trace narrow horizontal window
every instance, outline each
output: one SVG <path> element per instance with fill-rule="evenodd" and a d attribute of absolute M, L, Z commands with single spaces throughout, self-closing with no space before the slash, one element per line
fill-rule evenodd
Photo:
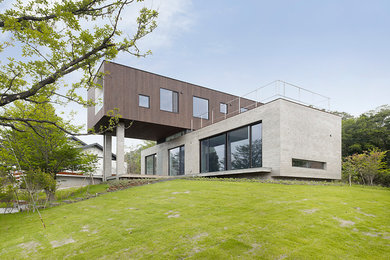
<path fill-rule="evenodd" d="M 145 95 L 139 95 L 139 106 L 141 107 L 150 108 L 150 97 Z"/>
<path fill-rule="evenodd" d="M 248 111 L 248 109 L 244 107 L 241 107 L 240 109 L 240 113 L 242 113 Z"/>
<path fill-rule="evenodd" d="M 293 158 L 292 161 L 292 166 L 295 167 L 307 168 L 318 169 L 325 169 L 326 165 L 326 163 L 324 162 L 314 161 L 298 159 Z"/>

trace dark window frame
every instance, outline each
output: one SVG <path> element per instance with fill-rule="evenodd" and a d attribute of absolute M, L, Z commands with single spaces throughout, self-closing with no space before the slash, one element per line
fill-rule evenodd
<path fill-rule="evenodd" d="M 220 110 L 219 108 L 220 113 L 227 115 L 228 113 L 228 105 L 226 103 L 220 102 Z M 227 111 L 223 112 L 221 110 L 221 105 L 224 105 L 226 110 Z"/>
<path fill-rule="evenodd" d="M 178 176 L 185 175 L 185 144 L 181 145 L 168 149 L 168 176 Z M 179 170 L 177 175 L 171 175 L 171 164 L 170 151 L 178 148 L 179 148 Z M 182 157 L 183 163 L 183 171 L 181 174 L 180 169 L 180 164 L 181 158 L 180 158 L 182 151 L 183 153 L 183 159 Z"/>
<path fill-rule="evenodd" d="M 157 154 L 155 153 L 147 156 L 145 156 L 145 175 L 156 175 L 156 170 Z M 152 174 L 148 174 L 147 169 L 148 169 L 147 164 L 147 159 L 151 157 L 153 157 L 153 168 L 152 172 L 153 172 Z"/>
<path fill-rule="evenodd" d="M 177 91 L 165 88 L 160 88 L 159 95 L 159 105 L 160 111 L 163 111 L 173 113 L 179 113 L 179 92 Z M 161 107 L 161 90 L 164 90 L 172 92 L 172 111 L 163 109 Z M 175 111 L 175 108 L 174 103 L 175 105 L 174 99 L 175 93 L 177 98 L 176 104 L 177 102 L 176 110 L 178 111 Z"/>
<path fill-rule="evenodd" d="M 150 96 L 142 94 L 138 94 L 138 106 L 141 107 L 146 108 L 150 108 Z M 148 106 L 147 107 L 145 106 L 141 106 L 140 103 L 140 97 L 147 97 L 148 99 Z"/>
<path fill-rule="evenodd" d="M 224 134 L 225 134 L 225 155 L 224 153 L 225 158 L 224 167 L 224 171 L 229 171 L 231 170 L 227 169 L 228 163 L 228 146 L 227 148 L 228 142 L 228 133 L 244 127 L 249 127 L 249 158 L 252 158 L 252 126 L 259 124 L 261 124 L 261 140 L 263 140 L 263 131 L 262 120 L 256 122 L 229 130 L 224 132 L 219 133 L 199 140 L 199 156 L 200 160 L 199 161 L 199 165 L 200 173 L 207 173 L 210 171 L 202 172 L 202 153 L 201 155 L 202 149 L 201 142 L 208 139 Z M 253 162 L 251 159 L 249 164 L 250 164 L 249 168 L 245 168 L 247 169 L 264 167 L 263 166 L 262 160 L 263 162 L 263 156 L 261 153 L 261 166 L 259 167 L 253 167 Z"/>
<path fill-rule="evenodd" d="M 243 113 L 248 111 L 249 109 L 245 107 L 241 107 L 240 109 L 240 113 Z"/>
<path fill-rule="evenodd" d="M 205 120 L 209 120 L 210 114 L 210 101 L 209 99 L 197 96 L 193 96 L 192 105 L 193 103 L 192 112 L 192 116 L 195 118 L 200 118 Z M 194 116 L 194 98 L 203 99 L 203 100 L 207 100 L 207 118 L 206 118 L 199 116 Z"/>
<path fill-rule="evenodd" d="M 326 170 L 327 163 L 325 162 L 309 160 L 304 159 L 292 158 L 291 163 L 292 161 L 292 167 L 303 168 L 319 170 Z M 319 164 L 323 167 L 320 167 L 322 168 L 312 167 L 312 164 Z M 299 165 L 300 164 L 302 165 Z"/>

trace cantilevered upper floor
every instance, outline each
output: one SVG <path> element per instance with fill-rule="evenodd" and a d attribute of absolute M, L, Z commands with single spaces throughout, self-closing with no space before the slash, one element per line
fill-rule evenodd
<path fill-rule="evenodd" d="M 111 62 L 104 61 L 98 71 L 104 72 L 104 77 L 100 82 L 103 88 L 89 89 L 87 98 L 95 101 L 98 105 L 88 108 L 88 128 L 93 128 L 97 130 L 108 123 L 107 112 L 117 109 L 125 126 L 130 125 L 125 131 L 125 137 L 161 141 L 170 136 L 190 130 L 195 130 L 253 108 L 262 104 L 254 101 L 192 84 L 119 64 Z"/>

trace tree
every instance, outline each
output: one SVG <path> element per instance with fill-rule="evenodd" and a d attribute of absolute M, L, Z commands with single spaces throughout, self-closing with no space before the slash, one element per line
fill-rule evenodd
<path fill-rule="evenodd" d="M 386 174 L 386 163 L 382 161 L 385 156 L 386 152 L 383 152 L 376 148 L 360 154 L 356 154 L 346 157 L 343 163 L 343 178 L 344 180 L 348 179 L 350 186 L 352 182 L 360 182 L 358 183 L 373 185 L 375 180 L 383 177 L 380 175 Z"/>
<path fill-rule="evenodd" d="M 127 170 L 129 174 L 141 174 L 141 151 L 155 145 L 155 141 L 144 141 L 143 143 L 132 148 L 129 152 L 125 154 L 125 160 L 127 164 Z"/>
<path fill-rule="evenodd" d="M 62 171 L 67 170 L 87 172 L 91 172 L 95 169 L 96 157 L 97 156 L 83 153 L 76 142 L 71 141 L 65 133 L 57 127 L 51 124 L 46 124 L 38 123 L 42 120 L 47 120 L 55 123 L 62 128 L 77 132 L 79 128 L 72 125 L 55 114 L 54 107 L 48 103 L 33 103 L 26 106 L 24 102 L 16 101 L 13 109 L 8 110 L 7 116 L 12 117 L 22 117 L 29 118 L 36 121 L 29 122 L 30 126 L 26 126 L 25 122 L 15 123 L 15 129 L 3 129 L 1 132 L 2 143 L 0 149 L 0 156 L 2 166 L 14 167 L 16 166 L 26 174 L 31 176 L 26 177 L 27 183 L 34 182 L 39 187 L 44 189 L 49 199 L 53 200 L 56 187 L 55 182 L 56 174 Z"/>
<path fill-rule="evenodd" d="M 138 57 L 145 56 L 151 52 L 141 52 L 137 45 L 138 41 L 156 28 L 157 11 L 146 8 L 142 8 L 137 19 L 137 26 L 132 36 L 124 35 L 118 28 L 124 8 L 136 2 L 142 2 L 143 0 L 70 0 L 57 1 L 41 0 L 27 1 L 17 0 L 11 9 L 0 8 L 0 29 L 3 34 L 10 35 L 9 40 L 0 43 L 0 52 L 10 53 L 7 61 L 4 60 L 0 67 L 0 125 L 21 131 L 19 122 L 24 122 L 24 126 L 33 126 L 32 122 L 42 122 L 54 125 L 69 133 L 68 129 L 62 128 L 53 121 L 42 119 L 32 121 L 26 116 L 16 117 L 7 112 L 17 100 L 29 103 L 42 103 L 53 102 L 61 104 L 73 101 L 83 105 L 93 105 L 92 101 L 84 100 L 78 93 L 78 89 L 88 89 L 94 87 L 101 87 L 93 78 L 102 76 L 97 73 L 96 66 L 100 60 L 105 59 L 110 60 L 115 58 L 119 52 L 126 52 Z M 61 82 L 61 78 L 80 69 L 83 73 L 83 77 L 77 82 L 69 86 Z M 20 57 L 14 59 L 15 53 L 20 53 Z"/>
<path fill-rule="evenodd" d="M 390 108 L 387 104 L 376 109 L 363 114 L 356 118 L 348 118 L 343 120 L 342 131 L 342 148 L 343 158 L 357 153 L 362 153 L 376 147 L 383 151 L 390 150 Z M 387 153 L 386 160 L 388 165 L 390 165 L 390 153 Z"/>

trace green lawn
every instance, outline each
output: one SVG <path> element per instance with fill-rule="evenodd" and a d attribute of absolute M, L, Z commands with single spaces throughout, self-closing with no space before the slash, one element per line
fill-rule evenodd
<path fill-rule="evenodd" d="M 172 259 L 184 258 L 228 259 L 232 258 L 299 259 L 333 258 L 346 259 L 362 258 L 371 259 L 390 259 L 390 190 L 363 187 L 304 185 L 290 185 L 244 182 L 174 180 L 157 183 L 106 194 L 86 201 L 56 207 L 41 211 L 48 228 L 43 229 L 36 214 L 0 215 L 0 259 L 21 258 L 37 258 L 41 259 L 64 258 L 90 259 L 99 258 L 108 259 L 117 258 L 126 259 L 131 258 Z"/>

